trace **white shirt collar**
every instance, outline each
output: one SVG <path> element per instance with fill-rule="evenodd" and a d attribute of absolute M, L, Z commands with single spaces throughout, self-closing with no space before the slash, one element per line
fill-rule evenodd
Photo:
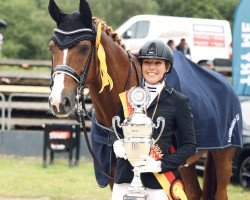
<path fill-rule="evenodd" d="M 156 97 L 161 91 L 165 85 L 165 82 L 164 81 L 154 84 L 150 84 L 145 81 L 145 88 L 148 89 L 148 90 L 150 94 L 150 100 L 147 107 L 149 107 L 149 106 L 153 101 Z"/>

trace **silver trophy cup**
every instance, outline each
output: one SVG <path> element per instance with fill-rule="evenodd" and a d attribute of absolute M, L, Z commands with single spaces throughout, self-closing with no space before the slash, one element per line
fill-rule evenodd
<path fill-rule="evenodd" d="M 132 181 L 128 188 L 126 195 L 124 196 L 124 200 L 146 200 L 147 196 L 146 190 L 142 183 L 140 176 L 140 172 L 136 169 L 136 162 L 141 160 L 143 155 L 144 157 L 150 154 L 151 147 L 158 141 L 162 133 L 165 126 L 165 120 L 162 116 L 157 118 L 157 125 L 154 124 L 151 118 L 148 117 L 143 111 L 147 105 L 150 99 L 149 94 L 145 88 L 141 87 L 133 87 L 129 92 L 129 100 L 134 110 L 133 114 L 128 117 L 120 125 L 120 117 L 118 116 L 113 117 L 112 122 L 113 127 L 116 135 L 118 139 L 123 141 L 125 146 L 126 154 L 128 160 L 134 168 L 134 176 Z M 160 127 L 160 123 L 162 123 L 161 129 L 159 134 L 157 138 L 153 140 L 152 136 L 154 128 L 157 129 Z M 124 137 L 122 140 L 119 136 L 116 130 L 116 125 L 123 130 Z"/>

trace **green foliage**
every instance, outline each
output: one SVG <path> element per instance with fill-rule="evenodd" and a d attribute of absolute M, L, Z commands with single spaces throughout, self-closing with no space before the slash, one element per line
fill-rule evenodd
<path fill-rule="evenodd" d="M 239 0 L 202 0 L 203 1 L 191 0 L 186 1 L 180 0 L 156 0 L 156 2 L 160 5 L 159 10 L 159 14 L 164 15 L 174 16 L 191 17 L 199 18 L 218 19 L 225 19 L 231 22 L 232 23 L 233 18 L 234 10 Z"/>
<path fill-rule="evenodd" d="M 88 0 L 89 3 L 92 10 L 93 16 L 96 16 L 104 20 L 109 24 L 112 24 L 112 28 L 116 28 L 122 23 L 132 16 L 144 13 L 153 14 L 157 13 L 158 9 L 158 5 L 155 0 L 105 0 L 105 2 L 100 0 Z M 58 0 L 56 1 L 59 7 L 65 12 L 71 12 L 74 10 L 78 9 L 79 5 L 79 0 Z"/>
<path fill-rule="evenodd" d="M 0 13 L 0 18 L 5 20 L 8 24 L 7 28 L 0 30 L 4 37 L 1 55 L 6 58 L 35 59 L 50 59 L 50 53 L 48 49 L 48 43 L 52 35 L 52 32 L 56 25 L 50 16 L 47 9 L 49 0 L 17 0 L 1 0 Z M 98 16 L 104 20 L 115 29 L 116 28 L 130 17 L 139 14 L 157 14 L 175 16 L 206 18 L 227 19 L 232 23 L 234 10 L 239 0 L 201 0 L 203 1 L 191 0 L 186 1 L 182 0 L 104 0 L 88 0 L 94 16 Z M 79 8 L 79 0 L 56 0 L 56 2 L 65 13 L 71 12 Z"/>
<path fill-rule="evenodd" d="M 8 24 L 7 28 L 2 31 L 4 36 L 4 44 L 2 50 L 3 50 L 2 54 L 6 57 L 12 58 L 35 59 L 49 59 L 49 52 L 47 46 L 47 44 L 51 36 L 47 33 L 52 30 L 52 21 L 48 15 L 47 10 L 42 9 L 38 9 L 39 3 L 47 4 L 47 0 L 33 1 L 21 0 L 17 1 L 13 0 L 2 0 L 0 8 L 0 17 L 6 20 Z"/>
<path fill-rule="evenodd" d="M 104 8 L 103 1 L 89 0 L 90 6 L 91 4 L 95 15 L 100 17 L 104 19 L 108 24 L 112 24 L 113 28 L 117 28 L 118 26 L 129 18 L 135 15 L 142 14 L 142 13 L 153 14 L 157 13 L 158 9 L 158 5 L 155 0 L 106 0 L 105 2 L 105 6 Z"/>

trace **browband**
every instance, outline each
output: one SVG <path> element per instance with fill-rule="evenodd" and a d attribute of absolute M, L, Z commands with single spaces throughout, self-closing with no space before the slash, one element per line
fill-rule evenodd
<path fill-rule="evenodd" d="M 54 32 L 57 32 L 64 35 L 70 35 L 75 34 L 81 32 L 93 32 L 92 29 L 87 28 L 79 29 L 72 31 L 64 31 L 60 29 L 56 28 L 55 30 L 54 28 Z"/>

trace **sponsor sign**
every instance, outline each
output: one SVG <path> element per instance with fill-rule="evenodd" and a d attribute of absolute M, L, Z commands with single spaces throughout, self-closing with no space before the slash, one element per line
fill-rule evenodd
<path fill-rule="evenodd" d="M 235 90 L 238 95 L 250 95 L 250 14 L 249 10 L 250 6 L 250 1 L 248 0 L 241 0 L 235 12 L 234 20 L 233 39 L 233 86 Z"/>
<path fill-rule="evenodd" d="M 193 37 L 194 43 L 194 45 L 199 46 L 208 46 L 221 47 L 225 47 L 225 38 L 224 36 L 216 35 L 212 35 L 198 34 L 194 34 L 194 39 Z"/>

